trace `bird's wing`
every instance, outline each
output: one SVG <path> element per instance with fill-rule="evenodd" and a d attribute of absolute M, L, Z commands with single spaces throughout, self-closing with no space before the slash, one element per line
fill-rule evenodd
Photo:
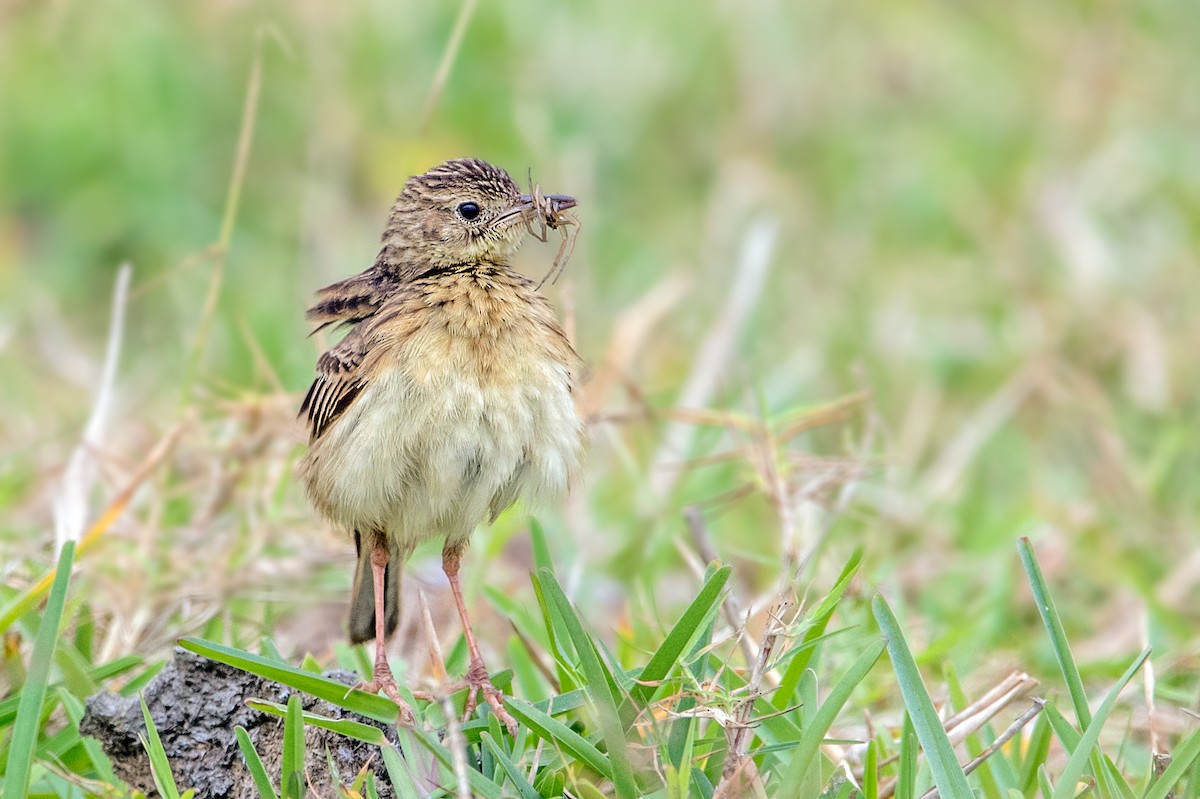
<path fill-rule="evenodd" d="M 387 295 L 383 288 L 383 279 L 377 269 L 370 269 L 363 273 L 335 283 L 322 289 L 317 293 L 314 305 L 307 310 L 306 318 L 316 324 L 313 333 L 332 325 L 354 325 L 370 317 L 378 311 L 383 304 Z"/>
<path fill-rule="evenodd" d="M 379 290 L 357 307 L 362 317 L 344 317 L 337 320 L 353 326 L 343 339 L 319 358 L 317 365 L 317 376 L 301 405 L 300 414 L 308 423 L 311 444 L 321 437 L 380 373 L 380 365 L 397 356 L 398 344 L 407 340 L 421 325 L 423 304 L 420 292 L 410 286 L 390 287 L 387 297 Z M 320 304 L 309 310 L 309 317 L 325 324 L 330 323 L 313 312 L 321 308 Z"/>
<path fill-rule="evenodd" d="M 367 385 L 367 375 L 363 365 L 369 350 L 367 337 L 370 331 L 361 325 L 352 331 L 335 346 L 320 357 L 317 366 L 317 376 L 304 399 L 299 414 L 306 419 L 310 434 L 310 443 L 315 441 L 340 417 Z"/>

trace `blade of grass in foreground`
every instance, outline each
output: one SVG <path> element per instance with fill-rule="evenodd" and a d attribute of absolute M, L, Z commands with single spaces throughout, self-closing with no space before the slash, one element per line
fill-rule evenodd
<path fill-rule="evenodd" d="M 688 644 L 696 636 L 718 601 L 722 591 L 732 572 L 732 566 L 726 565 L 717 569 L 702 587 L 700 591 L 639 675 L 638 682 L 631 691 L 632 697 L 636 704 L 643 706 L 649 701 L 658 687 L 656 683 L 666 678 Z"/>
<path fill-rule="evenodd" d="M 86 673 L 86 679 L 98 684 L 141 664 L 142 660 L 141 656 L 126 656 L 102 665 L 91 668 Z M 0 728 L 4 728 L 15 720 L 23 692 L 0 702 Z M 54 690 L 61 696 L 66 687 L 66 680 L 61 680 L 47 686 L 47 692 Z M 56 653 L 59 651 L 56 646 Z"/>
<path fill-rule="evenodd" d="M 495 741 L 490 733 L 484 732 L 481 736 L 482 742 L 490 752 L 505 774 L 515 787 L 523 799 L 540 799 L 539 794 L 529 783 L 516 765 Z"/>
<path fill-rule="evenodd" d="M 103 781 L 111 785 L 117 784 L 118 780 L 113 770 L 111 762 L 95 738 L 89 736 L 80 738 L 79 742 L 86 753 L 97 776 Z M 58 698 L 70 722 L 73 729 L 77 732 L 85 712 L 84 704 L 64 688 L 59 687 L 57 691 Z"/>
<path fill-rule="evenodd" d="M 160 796 L 166 799 L 180 799 L 180 795 L 169 765 L 169 761 L 157 730 L 144 699 L 139 697 L 146 731 L 146 736 L 139 736 L 150 762 L 153 780 Z"/>
<path fill-rule="evenodd" d="M 782 780 L 783 790 L 781 797 L 800 799 L 804 785 L 803 777 L 811 768 L 823 739 L 852 693 L 878 660 L 887 644 L 886 640 L 879 640 L 869 646 L 843 675 L 818 710 L 805 708 L 805 721 L 803 733 Z"/>
<path fill-rule="evenodd" d="M 894 792 L 894 799 L 914 799 L 916 795 L 916 784 L 918 768 L 918 754 L 919 746 L 913 726 L 911 715 L 906 711 L 903 719 L 900 745 L 897 780 Z"/>
<path fill-rule="evenodd" d="M 1084 733 L 1062 772 L 1052 794 L 1052 799 L 1070 799 L 1075 795 L 1077 784 L 1098 741 L 1102 726 L 1113 708 L 1121 691 L 1141 667 L 1152 651 L 1147 647 L 1134 661 L 1110 691 Z"/>
<path fill-rule="evenodd" d="M 796 686 L 814 654 L 814 642 L 823 636 L 834 611 L 857 572 L 863 557 L 863 550 L 860 546 L 854 551 L 844 567 L 830 592 L 815 610 L 806 617 L 808 625 L 803 637 L 791 651 L 797 654 L 788 665 L 772 699 L 772 703 L 778 710 L 783 710 L 794 700 Z M 776 664 L 784 662 L 785 658 L 781 658 Z"/>
<path fill-rule="evenodd" d="M 305 754 L 303 712 L 299 695 L 293 692 L 289 699 L 285 713 L 285 723 L 280 778 L 282 799 L 303 799 L 305 791 Z"/>
<path fill-rule="evenodd" d="M 864 767 L 862 784 L 864 799 L 878 799 L 878 742 L 872 739 L 867 746 L 864 762 Z"/>
<path fill-rule="evenodd" d="M 382 756 L 389 779 L 399 799 L 422 799 L 417 792 L 416 783 L 410 764 L 395 747 L 389 745 L 381 748 Z"/>
<path fill-rule="evenodd" d="M 1051 644 L 1070 695 L 1080 729 L 1085 730 L 1091 721 L 1087 697 L 1077 665 L 1073 657 L 1059 614 L 1051 597 L 1030 540 L 1026 535 L 1018 539 L 1018 551 L 1041 617 L 1051 640 Z"/>
<path fill-rule="evenodd" d="M 68 542 L 60 554 L 55 576 L 34 644 L 29 667 L 22 690 L 9 748 L 3 792 L 5 797 L 22 797 L 26 795 L 42 716 L 42 707 L 46 694 L 69 582 L 74 553 L 74 543 Z"/>
<path fill-rule="evenodd" d="M 615 679 L 600 656 L 597 647 L 585 630 L 574 609 L 551 572 L 542 569 L 537 576 L 550 603 L 558 612 L 576 649 L 584 673 L 588 681 L 586 688 L 595 705 L 603 738 L 607 747 L 613 773 L 612 777 L 616 795 L 622 799 L 632 799 L 638 795 L 624 732 L 618 709 L 619 695 L 615 686 Z"/>
<path fill-rule="evenodd" d="M 907 645 L 899 624 L 884 598 L 877 594 L 872 601 L 874 615 L 888 641 L 887 645 L 905 705 L 912 719 L 914 729 L 925 752 L 935 784 L 944 799 L 973 799 L 973 795 L 963 769 L 959 763 L 926 689 L 912 654 Z"/>
<path fill-rule="evenodd" d="M 305 724 L 334 732 L 359 741 L 378 746 L 386 746 L 390 744 L 382 730 L 376 727 L 349 719 L 336 719 L 305 711 L 302 716 Z M 289 706 L 255 698 L 245 700 L 248 706 L 261 712 L 286 717 Z"/>
<path fill-rule="evenodd" d="M 612 779 L 612 768 L 604 754 L 587 740 L 569 727 L 530 705 L 515 698 L 507 698 L 506 706 L 515 718 L 552 746 L 558 747 L 606 778 Z"/>
<path fill-rule="evenodd" d="M 500 788 L 476 769 L 468 767 L 466 771 L 469 791 L 468 795 L 474 796 L 478 799 L 502 799 Z M 447 770 L 450 774 L 454 774 L 454 759 L 450 751 L 433 735 L 423 730 L 413 729 L 412 734 Z"/>
<path fill-rule="evenodd" d="M 1187 773 L 1192 766 L 1200 757 L 1200 728 L 1187 736 L 1174 750 L 1171 763 L 1157 780 L 1150 785 L 1142 799 L 1165 799 L 1175 786 Z"/>
<path fill-rule="evenodd" d="M 251 774 L 258 792 L 261 799 L 278 799 L 265 767 L 252 742 L 246 729 L 240 725 L 235 728 L 236 738 L 248 770 Z"/>
<path fill-rule="evenodd" d="M 191 652 L 299 690 L 355 713 L 390 725 L 397 721 L 399 713 L 398 707 L 387 698 L 360 691 L 308 671 L 277 663 L 266 658 L 202 639 L 187 637 L 179 640 L 179 645 Z"/>

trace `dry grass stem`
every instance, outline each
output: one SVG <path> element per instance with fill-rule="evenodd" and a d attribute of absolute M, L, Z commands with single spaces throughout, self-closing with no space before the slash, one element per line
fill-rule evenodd
<path fill-rule="evenodd" d="M 1024 712 L 1002 733 L 986 747 L 975 757 L 963 765 L 964 772 L 969 775 L 1000 749 L 1021 730 L 1031 722 L 1043 709 L 1045 705 L 1044 699 L 1036 698 L 1030 708 Z M 938 789 L 934 788 L 923 794 L 921 799 L 936 799 L 939 795 Z M 891 783 L 889 796 L 894 792 L 895 784 Z M 880 799 L 887 799 L 882 790 L 880 790 Z"/>
<path fill-rule="evenodd" d="M 750 723 L 755 702 L 762 694 L 763 677 L 767 670 L 771 655 L 780 637 L 786 634 L 788 627 L 782 616 L 792 605 L 790 600 L 781 595 L 769 614 L 757 656 L 753 661 L 751 675 L 745 687 L 746 696 L 739 704 L 734 713 L 734 724 L 727 731 L 728 753 L 721 782 L 727 782 L 742 771 L 750 738 Z"/>
<path fill-rule="evenodd" d="M 918 494 L 927 503 L 935 502 L 949 495 L 963 475 L 969 472 L 969 464 L 993 435 L 1011 418 L 1028 398 L 1035 386 L 1040 367 L 1036 362 L 1018 371 L 962 424 L 958 433 L 943 450 L 935 462 L 925 473 Z"/>
<path fill-rule="evenodd" d="M 976 732 L 1012 702 L 1028 693 L 1038 685 L 1037 681 L 1023 672 L 1015 672 L 969 707 L 945 720 L 943 724 L 953 745 L 960 743 L 967 737 Z"/>
<path fill-rule="evenodd" d="M 426 595 L 424 591 L 418 591 L 421 619 L 421 624 L 427 644 L 431 671 L 431 679 L 438 682 L 446 680 L 448 676 L 442 651 Z"/>
<path fill-rule="evenodd" d="M 434 111 L 440 99 L 461 46 L 462 41 L 477 4 L 477 0 L 464 0 L 460 8 L 446 46 L 434 75 L 421 115 L 417 131 L 421 138 L 426 135 Z"/>
<path fill-rule="evenodd" d="M 717 316 L 696 352 L 691 373 L 682 388 L 675 403 L 677 407 L 700 408 L 708 405 L 722 377 L 726 375 L 734 346 L 759 299 L 769 273 L 779 227 L 774 219 L 761 219 L 751 224 L 745 236 L 728 300 Z M 650 495 L 660 502 L 670 494 L 678 480 L 678 472 L 662 467 L 671 461 L 686 457 L 690 451 L 695 434 L 694 426 L 677 422 L 668 425 L 663 433 L 656 454 L 651 458 L 649 471 Z"/>
<path fill-rule="evenodd" d="M 659 324 L 686 296 L 689 284 L 684 275 L 678 272 L 670 272 L 665 275 L 619 316 L 612 327 L 612 333 L 604 354 L 590 379 L 584 384 L 578 403 L 578 409 L 583 419 L 594 424 L 617 385 L 624 385 L 636 392 L 637 386 L 629 377 L 634 362 Z"/>
<path fill-rule="evenodd" d="M 456 794 L 459 799 L 473 799 L 469 785 L 466 757 L 466 743 L 455 707 L 448 696 L 442 698 L 441 703 L 446 722 L 445 737 L 447 746 L 451 753 L 456 782 Z"/>
<path fill-rule="evenodd" d="M 261 91 L 264 44 L 267 33 L 266 29 L 259 29 L 246 89 L 232 173 L 228 187 L 225 206 L 217 241 L 211 249 L 213 267 L 184 381 L 181 402 L 184 407 L 189 403 L 194 382 L 215 315 L 239 207 L 255 131 Z"/>

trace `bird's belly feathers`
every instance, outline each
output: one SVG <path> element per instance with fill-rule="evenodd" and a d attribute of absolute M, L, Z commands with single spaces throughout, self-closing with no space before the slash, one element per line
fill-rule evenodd
<path fill-rule="evenodd" d="M 572 400 L 570 369 L 546 352 L 523 354 L 505 347 L 481 350 L 473 342 L 439 336 L 434 340 L 409 340 L 401 357 L 377 375 L 341 418 L 314 444 L 301 472 L 316 503 L 330 519 L 350 529 L 376 529 L 386 532 L 401 547 L 411 546 L 433 535 L 464 539 L 476 525 L 521 498 L 540 500 L 563 492 L 579 456 L 580 426 Z"/>

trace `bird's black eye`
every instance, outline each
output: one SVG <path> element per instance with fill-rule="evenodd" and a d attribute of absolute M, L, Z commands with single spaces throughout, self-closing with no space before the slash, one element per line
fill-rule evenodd
<path fill-rule="evenodd" d="M 481 210 L 478 204 L 471 202 L 465 202 L 458 205 L 457 210 L 459 214 L 464 220 L 471 221 L 475 219 L 479 216 Z"/>

